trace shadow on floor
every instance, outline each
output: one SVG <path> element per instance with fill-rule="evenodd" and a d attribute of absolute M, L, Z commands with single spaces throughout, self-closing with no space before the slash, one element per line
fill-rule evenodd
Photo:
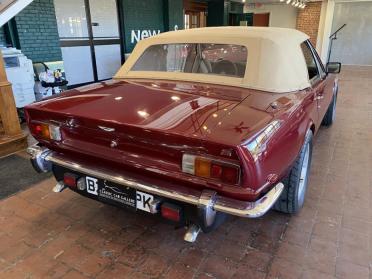
<path fill-rule="evenodd" d="M 33 168 L 29 160 L 21 156 L 15 154 L 10 156 L 0 159 L 0 200 L 5 198 L 24 189 L 28 188 L 34 184 L 46 179 L 50 177 L 51 173 L 42 174 L 38 174 Z"/>

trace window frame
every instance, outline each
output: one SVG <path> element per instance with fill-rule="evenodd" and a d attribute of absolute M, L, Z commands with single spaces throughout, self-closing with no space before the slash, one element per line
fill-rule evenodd
<path fill-rule="evenodd" d="M 310 41 L 309 39 L 308 42 L 308 43 L 312 51 L 318 66 L 318 71 L 320 74 L 321 79 L 324 79 L 327 75 L 327 73 L 325 69 L 324 65 L 321 60 L 316 50 Z M 319 67 L 322 70 L 320 71 L 319 71 Z"/>
<path fill-rule="evenodd" d="M 313 59 L 314 60 L 317 71 L 317 75 L 310 79 L 310 77 L 308 74 L 309 81 L 311 85 L 312 86 L 316 85 L 318 82 L 322 80 L 321 74 L 320 74 L 318 62 L 316 58 L 315 57 L 313 50 L 309 41 L 310 40 L 305 40 L 307 41 L 302 42 L 300 46 L 301 47 L 301 51 L 303 55 L 305 62 L 307 70 L 308 72 L 308 66 L 306 60 L 305 54 L 301 46 L 303 44 L 307 47 L 310 52 Z"/>

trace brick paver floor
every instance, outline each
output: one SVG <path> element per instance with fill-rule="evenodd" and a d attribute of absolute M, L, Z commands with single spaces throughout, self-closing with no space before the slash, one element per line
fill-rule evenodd
<path fill-rule="evenodd" d="M 55 194 L 51 190 L 55 183 L 53 179 L 48 179 L 20 193 L 0 201 L 0 278 L 203 278 L 370 278 L 372 227 L 371 171 L 372 161 L 372 70 L 368 68 L 345 68 L 341 78 L 336 122 L 330 130 L 322 128 L 316 140 L 309 189 L 305 205 L 300 214 L 291 217 L 272 211 L 262 218 L 253 220 L 232 217 L 215 232 L 200 235 L 196 243 L 188 244 L 183 241 L 183 229 L 176 230 L 162 220 L 143 214 L 138 215 L 84 198 L 68 190 Z"/>

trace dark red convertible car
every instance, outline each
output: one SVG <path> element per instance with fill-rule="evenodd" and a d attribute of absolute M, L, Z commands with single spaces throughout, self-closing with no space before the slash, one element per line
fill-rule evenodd
<path fill-rule="evenodd" d="M 170 32 L 140 41 L 131 55 L 113 79 L 67 91 L 57 96 L 29 105 L 25 110 L 30 131 L 39 144 L 28 148 L 34 168 L 42 172 L 53 171 L 57 184 L 53 191 L 60 192 L 66 187 L 80 194 L 107 203 L 159 215 L 187 228 L 185 240 L 194 241 L 200 231 L 208 232 L 221 224 L 225 214 L 251 218 L 260 217 L 271 208 L 288 213 L 297 213 L 304 203 L 312 155 L 313 139 L 321 124 L 328 126 L 334 121 L 338 87 L 338 81 L 335 73 L 339 73 L 341 65 L 337 63 L 328 63 L 325 68 L 305 34 L 295 30 L 276 28 L 220 27 Z"/>

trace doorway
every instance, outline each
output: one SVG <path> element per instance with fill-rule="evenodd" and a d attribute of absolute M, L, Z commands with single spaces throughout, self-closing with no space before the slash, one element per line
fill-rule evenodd
<path fill-rule="evenodd" d="M 120 29 L 119 25 L 117 4 L 116 0 L 54 0 L 58 30 L 66 78 L 69 82 L 69 85 L 77 86 L 83 84 L 112 78 L 123 62 L 123 54 L 120 36 Z"/>
<path fill-rule="evenodd" d="M 236 13 L 230 13 L 229 18 L 229 26 L 252 26 L 253 24 L 253 13 L 242 13 L 244 14 Z"/>
<path fill-rule="evenodd" d="M 270 13 L 254 13 L 253 16 L 253 26 L 255 26 L 268 27 L 269 25 Z"/>
<path fill-rule="evenodd" d="M 184 0 L 184 23 L 185 29 L 198 28 L 202 27 L 206 27 L 206 15 L 208 7 L 206 2 L 198 1 L 196 1 Z"/>

